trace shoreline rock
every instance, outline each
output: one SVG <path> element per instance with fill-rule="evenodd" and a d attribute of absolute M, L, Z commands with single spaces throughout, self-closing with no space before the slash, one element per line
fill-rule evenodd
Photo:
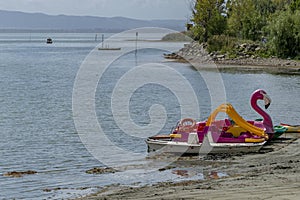
<path fill-rule="evenodd" d="M 94 168 L 87 170 L 86 171 L 87 174 L 101 174 L 114 173 L 118 171 L 114 169 L 109 167 L 94 167 Z"/>
<path fill-rule="evenodd" d="M 193 42 L 186 45 L 176 52 L 169 54 L 164 54 L 164 58 L 175 62 L 179 62 L 190 63 L 198 70 L 210 68 L 209 66 L 213 65 L 222 70 L 230 69 L 243 70 L 262 70 L 268 72 L 275 73 L 296 74 L 300 74 L 300 61 L 288 59 L 282 59 L 274 57 L 268 58 L 263 58 L 255 56 L 251 52 L 260 50 L 260 47 L 256 45 L 241 44 L 239 49 L 242 49 L 238 58 L 228 58 L 226 54 L 220 54 L 216 52 L 208 53 L 206 49 L 207 46 L 204 44 L 200 44 L 197 42 Z"/>
<path fill-rule="evenodd" d="M 27 171 L 15 171 L 4 173 L 3 176 L 7 177 L 11 177 L 18 178 L 23 177 L 25 175 L 32 175 L 37 173 L 37 171 L 29 170 Z"/>

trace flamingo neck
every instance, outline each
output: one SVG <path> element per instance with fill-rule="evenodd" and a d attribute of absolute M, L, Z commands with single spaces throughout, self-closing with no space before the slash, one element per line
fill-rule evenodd
<path fill-rule="evenodd" d="M 263 120 L 263 125 L 264 125 L 266 129 L 266 133 L 272 133 L 274 132 L 273 127 L 272 119 L 271 119 L 270 115 L 260 108 L 257 104 L 257 100 L 253 100 L 252 102 L 251 100 L 251 105 L 252 107 L 256 112 L 262 116 Z"/>

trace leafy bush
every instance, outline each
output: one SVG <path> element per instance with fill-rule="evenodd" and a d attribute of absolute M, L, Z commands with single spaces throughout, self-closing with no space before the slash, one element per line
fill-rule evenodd
<path fill-rule="evenodd" d="M 278 13 L 276 17 L 274 17 L 266 29 L 269 33 L 269 40 L 268 45 L 270 49 L 271 53 L 283 58 L 291 57 L 292 58 L 300 58 L 300 11 L 298 10 L 294 12 L 290 10 L 285 10 L 287 11 Z"/>
<path fill-rule="evenodd" d="M 234 48 L 235 44 L 236 44 L 237 40 L 236 38 L 224 35 L 213 35 L 208 41 L 208 51 L 211 52 L 218 51 L 223 52 L 227 52 Z"/>
<path fill-rule="evenodd" d="M 270 55 L 267 49 L 267 48 L 264 47 L 262 43 L 254 42 L 250 40 L 245 40 L 239 39 L 235 37 L 231 37 L 226 35 L 215 35 L 208 40 L 208 48 L 207 48 L 210 53 L 213 52 L 217 52 L 223 54 L 227 54 L 228 59 L 229 58 L 235 58 L 241 56 L 249 55 L 263 57 L 269 57 Z"/>

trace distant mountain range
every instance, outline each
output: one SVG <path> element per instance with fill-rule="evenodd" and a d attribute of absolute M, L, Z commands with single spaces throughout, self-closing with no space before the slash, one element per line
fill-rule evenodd
<path fill-rule="evenodd" d="M 48 15 L 41 13 L 27 13 L 16 11 L 8 11 L 0 10 L 0 31 L 29 31 L 71 31 L 85 31 L 118 32 L 126 30 L 131 29 L 142 27 L 158 27 L 167 28 L 178 31 L 183 31 L 185 28 L 185 20 L 141 20 L 133 19 L 122 17 L 110 17 L 112 18 L 104 17 L 82 16 L 52 15 Z"/>

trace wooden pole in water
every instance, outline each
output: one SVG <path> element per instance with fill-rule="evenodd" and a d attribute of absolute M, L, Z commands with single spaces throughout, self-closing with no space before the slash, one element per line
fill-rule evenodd
<path fill-rule="evenodd" d="M 135 50 L 135 54 L 137 54 L 137 46 L 138 36 L 138 32 L 136 32 L 136 37 Z"/>
<path fill-rule="evenodd" d="M 104 48 L 104 34 L 102 34 L 102 48 Z"/>

